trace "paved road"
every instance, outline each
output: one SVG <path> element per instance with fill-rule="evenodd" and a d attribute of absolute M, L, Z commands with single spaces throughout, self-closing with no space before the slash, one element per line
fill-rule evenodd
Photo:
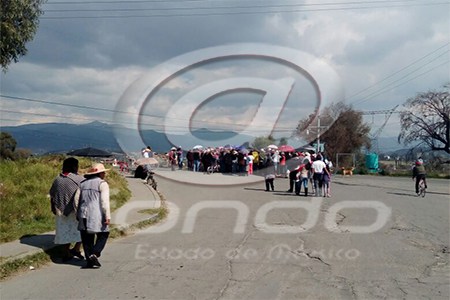
<path fill-rule="evenodd" d="M 450 201 L 448 180 L 430 180 L 427 198 L 416 198 L 412 192 L 413 181 L 406 178 L 355 176 L 351 178 L 336 177 L 333 183 L 332 198 L 307 198 L 285 193 L 288 180 L 276 179 L 276 192 L 264 192 L 261 182 L 243 186 L 203 187 L 159 179 L 159 188 L 166 197 L 171 208 L 170 216 L 164 223 L 135 235 L 109 243 L 101 260 L 104 266 L 97 270 L 80 269 L 80 264 L 55 264 L 11 279 L 1 284 L 1 299 L 59 299 L 63 298 L 114 299 L 450 299 L 449 230 Z"/>

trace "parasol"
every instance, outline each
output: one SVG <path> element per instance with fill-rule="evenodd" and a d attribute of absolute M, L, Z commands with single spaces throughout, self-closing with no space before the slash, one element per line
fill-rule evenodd
<path fill-rule="evenodd" d="M 156 159 L 151 157 L 152 158 L 141 158 L 136 160 L 136 164 L 139 165 L 158 165 L 159 163 Z"/>
<path fill-rule="evenodd" d="M 279 151 L 284 152 L 295 152 L 295 148 L 293 146 L 287 145 L 281 145 L 278 149 Z"/>

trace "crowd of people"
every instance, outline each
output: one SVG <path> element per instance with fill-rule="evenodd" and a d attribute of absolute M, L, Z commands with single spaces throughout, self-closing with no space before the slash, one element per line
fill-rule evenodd
<path fill-rule="evenodd" d="M 63 255 L 63 261 L 67 261 L 75 257 L 86 260 L 85 268 L 97 268 L 101 266 L 99 259 L 109 237 L 109 225 L 111 220 L 109 184 L 104 180 L 108 170 L 100 163 L 96 163 L 82 176 L 78 175 L 78 160 L 72 157 L 64 160 L 61 173 L 56 177 L 50 189 L 51 210 L 55 216 L 56 229 L 54 243 L 62 245 Z M 265 191 L 274 191 L 275 179 L 281 177 L 287 177 L 289 181 L 289 188 L 286 192 L 301 195 L 303 190 L 304 196 L 331 197 L 331 177 L 333 165 L 323 154 L 312 154 L 308 152 L 284 152 L 273 149 L 249 150 L 242 148 L 221 148 L 193 149 L 185 152 L 179 147 L 173 147 L 166 155 L 172 170 L 182 169 L 186 162 L 188 171 L 197 172 L 205 171 L 209 166 L 217 166 L 220 172 L 236 174 L 257 174 L 265 177 Z M 418 159 L 412 171 L 417 194 L 419 183 L 423 179 L 426 189 L 426 174 L 422 159 Z M 143 149 L 142 154 L 146 159 L 154 156 L 151 147 Z M 83 245 L 84 256 L 80 251 Z M 311 185 L 312 194 L 308 193 Z"/>
<path fill-rule="evenodd" d="M 190 171 L 195 172 L 206 172 L 211 171 L 239 175 L 246 175 L 257 174 L 265 177 L 266 191 L 274 190 L 274 182 L 276 178 L 289 178 L 290 189 L 286 192 L 295 192 L 299 196 L 303 187 L 306 197 L 308 194 L 308 181 L 312 187 L 312 195 L 327 197 L 331 197 L 331 191 L 330 187 L 332 163 L 322 154 L 315 155 L 308 152 L 280 151 L 275 147 L 262 149 L 247 149 L 243 147 L 209 147 L 207 148 L 199 147 L 185 151 L 180 147 L 172 147 L 166 155 L 169 165 L 173 171 L 185 168 Z"/>
<path fill-rule="evenodd" d="M 276 150 L 271 148 L 258 150 L 256 149 L 248 149 L 241 147 L 220 147 L 196 148 L 185 151 L 180 147 L 172 147 L 166 155 L 168 163 L 172 170 L 181 169 L 185 168 L 190 171 L 197 172 L 207 172 L 211 166 L 215 172 L 228 173 L 242 175 L 249 175 L 266 167 L 269 162 L 273 165 L 276 176 L 286 176 L 288 168 L 287 163 L 289 159 L 295 156 L 295 154 Z M 143 148 L 142 153 L 145 153 Z"/>

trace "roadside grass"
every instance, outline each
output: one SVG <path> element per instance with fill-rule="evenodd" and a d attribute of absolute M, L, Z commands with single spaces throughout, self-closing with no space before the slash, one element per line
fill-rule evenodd
<path fill-rule="evenodd" d="M 23 258 L 17 259 L 11 261 L 3 262 L 3 258 L 0 267 L 0 281 L 8 278 L 19 273 L 24 272 L 33 268 L 38 268 L 46 264 L 51 261 L 51 252 L 57 251 L 53 249 L 46 252 L 40 252 L 36 254 L 30 255 Z"/>
<path fill-rule="evenodd" d="M 47 194 L 54 179 L 60 171 L 65 156 L 53 156 L 21 161 L 3 161 L 0 165 L 0 243 L 18 239 L 23 236 L 39 234 L 54 230 L 54 217 L 50 209 L 50 202 Z M 12 276 L 41 267 L 54 260 L 58 260 L 62 255 L 61 246 L 56 246 L 47 250 L 18 259 L 9 260 L 5 257 L 0 257 L 0 282 Z M 144 210 L 139 212 L 150 215 L 148 219 L 132 225 L 125 229 L 111 227 L 110 240 L 130 235 L 136 230 L 142 229 L 157 223 L 165 218 L 168 212 L 163 195 L 158 191 L 161 202 L 161 208 Z M 128 189 L 126 179 L 112 169 L 106 177 L 111 189 L 111 209 L 114 210 L 125 204 L 131 198 L 131 191 Z M 23 192 L 22 186 L 25 182 L 20 179 L 29 174 L 33 174 L 34 179 L 26 181 L 26 189 L 34 192 L 29 195 Z M 80 171 L 82 172 L 92 164 L 92 160 L 80 158 Z M 28 219 L 23 224 L 23 219 Z M 21 213 L 15 213 L 18 209 Z M 31 204 L 35 206 L 30 209 Z"/>
<path fill-rule="evenodd" d="M 32 269 L 37 269 L 47 264 L 52 261 L 57 260 L 62 256 L 62 250 L 61 246 L 56 246 L 47 250 L 21 258 L 8 261 L 4 258 L 0 258 L 0 281 L 5 280 L 15 275 L 29 271 Z M 168 211 L 163 198 L 161 198 L 162 204 L 160 208 L 140 211 L 142 213 L 149 214 L 149 219 L 140 222 L 132 225 L 128 228 L 124 229 L 115 228 L 111 228 L 110 235 L 110 239 L 116 239 L 130 235 L 137 230 L 143 229 L 157 223 L 166 218 Z"/>
<path fill-rule="evenodd" d="M 50 208 L 50 201 L 48 195 L 51 185 L 53 181 L 59 173 L 65 156 L 60 155 L 42 156 L 41 157 L 11 161 L 5 160 L 0 163 L 0 243 L 16 240 L 23 236 L 43 233 L 54 230 L 54 217 Z M 111 170 L 106 177 L 111 189 L 111 208 L 113 211 L 123 205 L 130 199 L 131 193 L 127 186 L 126 180 L 119 174 L 115 170 Z M 80 170 L 87 170 L 92 163 L 91 159 L 79 158 Z"/>

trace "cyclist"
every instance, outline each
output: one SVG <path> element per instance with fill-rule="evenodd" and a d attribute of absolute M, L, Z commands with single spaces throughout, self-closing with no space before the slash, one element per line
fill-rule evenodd
<path fill-rule="evenodd" d="M 415 178 L 415 188 L 416 194 L 419 194 L 419 184 L 422 179 L 423 179 L 425 186 L 425 188 L 427 188 L 426 179 L 426 174 L 425 167 L 424 167 L 422 159 L 418 159 L 415 163 L 415 165 L 413 168 L 413 173 L 412 177 L 413 181 Z"/>

